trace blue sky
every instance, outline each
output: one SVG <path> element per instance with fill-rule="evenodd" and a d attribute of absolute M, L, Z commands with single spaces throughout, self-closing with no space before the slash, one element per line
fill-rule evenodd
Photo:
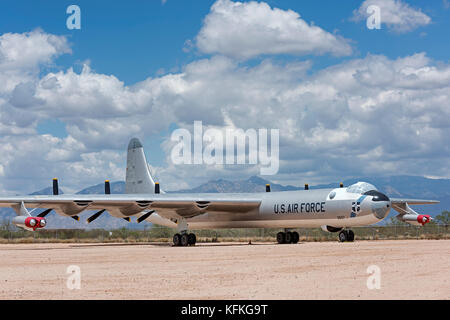
<path fill-rule="evenodd" d="M 185 41 L 194 38 L 202 26 L 203 18 L 207 15 L 214 0 L 187 1 L 183 0 L 168 0 L 163 5 L 160 0 L 100 1 L 39 1 L 20 0 L 9 2 L 0 13 L 0 32 L 25 32 L 41 27 L 45 32 L 67 36 L 73 48 L 73 53 L 59 58 L 56 62 L 58 67 L 67 68 L 83 61 L 89 60 L 93 69 L 100 73 L 115 75 L 127 84 L 132 84 L 158 74 L 163 70 L 167 72 L 178 71 L 186 64 L 198 58 L 199 54 L 194 52 L 187 53 L 183 51 Z M 428 56 L 438 60 L 447 61 L 450 48 L 448 33 L 450 29 L 450 9 L 445 9 L 443 1 L 406 1 L 412 6 L 421 8 L 423 12 L 432 16 L 434 20 L 431 24 L 400 36 L 389 31 L 384 27 L 380 30 L 368 31 L 364 22 L 356 23 L 349 21 L 353 11 L 360 5 L 361 1 L 346 1 L 324 0 L 318 1 L 274 0 L 265 2 L 273 7 L 297 11 L 302 18 L 317 25 L 330 32 L 336 30 L 340 35 L 353 40 L 357 48 L 356 56 L 363 56 L 369 53 L 381 53 L 392 58 L 426 50 Z M 65 9 L 72 4 L 77 4 L 82 10 L 82 30 L 68 30 L 65 23 L 68 16 Z M 324 56 L 315 58 L 314 62 L 317 68 L 335 63 L 339 58 Z M 289 56 L 280 59 L 293 59 Z"/>
<path fill-rule="evenodd" d="M 196 52 L 184 52 L 183 48 L 186 40 L 193 39 L 202 26 L 202 20 L 206 16 L 215 0 L 186 1 L 182 0 L 169 0 L 163 4 L 160 0 L 102 1 L 76 1 L 82 12 L 82 30 L 68 30 L 65 23 L 68 16 L 66 9 L 74 1 L 40 1 L 18 0 L 10 3 L 2 8 L 0 24 L 0 32 L 25 32 L 38 28 L 50 33 L 67 36 L 72 45 L 73 53 L 61 57 L 55 61 L 57 69 L 73 67 L 79 73 L 82 62 L 89 60 L 96 72 L 115 75 L 126 84 L 132 84 L 163 73 L 180 71 L 185 65 L 203 55 Z M 295 10 L 309 23 L 313 22 L 331 33 L 335 30 L 341 35 L 354 41 L 357 51 L 354 56 L 364 56 L 369 53 L 378 53 L 394 58 L 425 50 L 428 56 L 438 60 L 447 61 L 450 43 L 447 30 L 450 30 L 450 10 L 445 10 L 443 1 L 407 1 L 412 5 L 433 16 L 432 24 L 400 37 L 384 28 L 380 30 L 368 31 L 364 23 L 355 23 L 348 20 L 361 1 L 342 1 L 328 0 L 314 1 L 278 0 L 276 1 L 264 1 L 272 7 Z M 53 119 L 39 124 L 40 133 L 47 132 L 61 137 L 66 135 L 63 122 Z M 313 71 L 349 58 L 324 56 L 314 57 Z M 300 59 L 298 57 L 282 56 L 280 60 Z"/>
<path fill-rule="evenodd" d="M 18 0 L 2 4 L 0 15 L 0 35 L 8 33 L 23 34 L 39 28 L 40 32 L 61 37 L 67 40 L 71 53 L 53 55 L 50 63 L 41 63 L 36 83 L 52 73 L 65 72 L 70 68 L 80 75 L 84 63 L 88 62 L 93 74 L 98 75 L 112 76 L 123 82 L 125 88 L 132 87 L 136 84 L 151 79 L 163 80 L 169 74 L 180 74 L 201 60 L 218 61 L 216 57 L 225 56 L 235 63 L 237 70 L 255 70 L 266 60 L 288 73 L 286 65 L 308 61 L 310 65 L 306 73 L 310 82 L 327 72 L 334 66 L 342 66 L 371 55 L 379 55 L 385 57 L 389 63 L 419 53 L 425 53 L 429 66 L 448 68 L 450 45 L 448 33 L 450 29 L 450 11 L 448 1 L 403 0 L 399 2 L 429 17 L 430 23 L 418 24 L 405 32 L 397 32 L 388 25 L 382 24 L 382 30 L 368 30 L 364 20 L 353 21 L 354 12 L 362 6 L 362 1 L 337 1 L 333 0 L 309 1 L 269 0 L 259 3 L 267 3 L 271 9 L 278 8 L 285 12 L 292 9 L 307 23 L 345 40 L 353 48 L 350 54 L 336 55 L 326 52 L 320 54 L 313 50 L 305 53 L 282 52 L 275 54 L 261 52 L 246 59 L 218 50 L 210 52 L 200 47 L 196 40 L 201 31 L 206 29 L 205 21 L 215 1 L 211 0 L 190 1 L 182 0 L 167 0 L 164 4 L 161 0 L 97 1 L 26 1 Z M 46 111 L 39 108 L 39 115 L 30 127 L 36 137 L 48 134 L 59 139 L 66 139 L 72 136 L 85 147 L 89 144 L 75 137 L 75 133 L 80 131 L 82 120 L 75 116 L 62 114 L 52 117 L 52 113 L 42 116 Z M 163 144 L 172 130 L 182 125 L 183 120 L 177 121 L 172 119 L 157 131 L 146 131 L 139 135 L 151 155 L 153 165 L 162 167 L 167 166 Z M 66 25 L 66 7 L 76 3 L 81 9 L 81 30 L 67 30 Z M 316 167 L 299 169 L 294 167 L 284 171 L 297 174 L 317 175 L 323 167 L 334 166 L 327 161 Z M 370 173 L 358 168 L 353 172 L 336 164 L 336 171 L 346 169 L 345 176 Z M 446 176 L 449 170 L 439 171 L 430 169 L 418 174 L 434 176 Z M 87 153 L 100 152 L 100 146 L 86 147 Z M 425 162 L 429 151 L 424 151 L 419 160 Z M 118 121 L 126 126 L 127 121 L 121 113 Z M 443 123 L 441 135 L 448 132 L 447 123 Z M 281 174 L 278 181 L 292 182 Z M 393 166 L 385 165 L 391 173 L 397 172 Z M 106 145 L 105 149 L 116 150 L 116 145 Z M 177 100 L 175 96 L 167 100 L 168 105 Z M 412 166 L 406 173 L 412 173 L 417 170 Z M 191 41 L 191 48 L 187 50 L 187 41 Z M 236 51 L 248 49 L 236 47 Z M 222 108 L 218 100 L 217 109 Z M 405 156 L 399 154 L 397 160 Z M 319 124 L 322 120 L 314 118 Z M 124 141 L 129 137 L 121 136 Z M 6 98 L 12 93 L 5 93 Z"/>

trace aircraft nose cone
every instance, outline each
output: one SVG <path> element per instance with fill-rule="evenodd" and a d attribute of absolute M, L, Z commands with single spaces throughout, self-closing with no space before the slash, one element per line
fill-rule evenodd
<path fill-rule="evenodd" d="M 376 190 L 372 190 L 367 192 L 364 194 L 372 197 L 371 205 L 372 207 L 372 213 L 380 220 L 385 218 L 388 214 L 391 208 L 391 202 L 389 198 L 384 194 Z"/>

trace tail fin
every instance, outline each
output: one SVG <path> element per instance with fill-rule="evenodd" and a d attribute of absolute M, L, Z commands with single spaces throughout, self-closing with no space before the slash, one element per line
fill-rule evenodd
<path fill-rule="evenodd" d="M 127 158 L 126 181 L 126 194 L 151 194 L 155 193 L 155 183 L 149 171 L 143 147 L 141 143 L 137 138 L 133 138 L 129 143 L 128 147 Z"/>

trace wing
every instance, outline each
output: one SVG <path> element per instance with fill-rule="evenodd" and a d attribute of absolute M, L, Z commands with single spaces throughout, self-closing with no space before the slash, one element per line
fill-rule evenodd
<path fill-rule="evenodd" d="M 414 199 L 410 199 L 394 198 L 390 198 L 392 204 L 402 204 L 407 203 L 411 205 L 415 205 L 434 204 L 438 204 L 439 202 L 440 201 L 432 200 Z"/>
<path fill-rule="evenodd" d="M 394 209 L 402 215 L 405 214 L 409 213 L 413 210 L 408 207 L 408 205 L 418 205 L 431 204 L 435 204 L 439 203 L 439 201 L 433 200 L 411 199 L 390 198 L 392 207 Z"/>
<path fill-rule="evenodd" d="M 26 207 L 33 208 L 41 208 L 52 209 L 61 215 L 70 216 L 75 216 L 86 210 L 106 210 L 112 215 L 118 217 L 127 217 L 138 215 L 144 211 L 154 210 L 163 217 L 169 219 L 191 218 L 206 213 L 246 213 L 258 209 L 261 203 L 261 199 L 256 198 L 254 194 L 250 195 L 240 194 L 199 194 L 195 195 L 183 194 L 153 194 L 145 195 L 128 194 L 124 195 L 68 195 L 46 196 L 0 197 L 0 207 L 6 207 L 17 208 L 23 202 Z"/>
<path fill-rule="evenodd" d="M 393 209 L 394 209 L 400 214 L 395 217 L 399 220 L 413 225 L 424 225 L 432 221 L 432 218 L 428 215 L 421 215 L 408 206 L 411 205 L 437 204 L 440 201 L 431 200 L 409 199 L 401 199 L 391 198 L 391 204 Z"/>

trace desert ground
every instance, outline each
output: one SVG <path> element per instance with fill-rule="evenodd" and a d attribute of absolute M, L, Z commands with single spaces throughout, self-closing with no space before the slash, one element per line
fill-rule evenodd
<path fill-rule="evenodd" d="M 390 241 L 364 241 L 351 243 L 311 242 L 292 245 L 232 243 L 198 244 L 194 247 L 172 247 L 167 244 L 0 244 L 0 299 L 313 299 L 450 299 L 450 240 L 395 240 Z M 367 284 L 368 266 L 378 266 L 380 273 L 380 288 L 369 290 Z M 67 272 L 70 265 L 78 266 L 80 271 L 80 289 L 69 289 L 67 283 L 76 284 Z"/>

